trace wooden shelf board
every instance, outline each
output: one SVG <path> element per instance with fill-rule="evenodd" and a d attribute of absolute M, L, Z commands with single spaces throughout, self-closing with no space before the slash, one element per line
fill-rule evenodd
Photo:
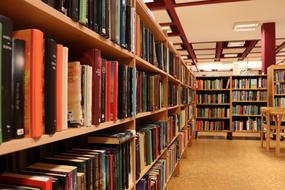
<path fill-rule="evenodd" d="M 259 135 L 260 131 L 248 130 L 243 130 L 241 131 L 233 131 L 233 133 L 258 133 Z"/>
<path fill-rule="evenodd" d="M 230 76 L 196 76 L 196 78 L 230 78 Z"/>
<path fill-rule="evenodd" d="M 178 160 L 176 164 L 175 165 L 174 169 L 170 176 L 168 178 L 165 184 L 164 189 L 165 189 L 167 185 L 170 181 L 170 180 L 172 177 L 178 165 L 181 160 L 182 159 Z"/>
<path fill-rule="evenodd" d="M 208 132 L 206 133 L 210 132 L 214 133 L 227 132 L 232 132 L 229 130 L 200 130 L 196 132 Z"/>
<path fill-rule="evenodd" d="M 201 119 L 202 120 L 228 120 L 231 118 L 223 117 L 218 118 L 220 117 L 215 118 L 201 117 L 196 117 L 197 120 Z"/>
<path fill-rule="evenodd" d="M 196 91 L 230 91 L 230 89 L 196 89 Z"/>
<path fill-rule="evenodd" d="M 146 166 L 145 167 L 145 168 L 141 170 L 140 176 L 136 181 L 136 185 L 140 180 L 154 165 L 164 154 L 173 143 L 176 140 L 180 134 L 179 132 L 171 141 L 161 152 L 160 154 L 150 165 Z"/>
<path fill-rule="evenodd" d="M 177 106 L 168 107 L 168 110 L 170 110 L 179 108 L 179 105 L 175 105 Z"/>
<path fill-rule="evenodd" d="M 173 75 L 168 74 L 167 73 L 169 82 L 172 82 L 177 84 L 182 83 L 177 79 L 172 76 Z"/>
<path fill-rule="evenodd" d="M 266 99 L 265 101 L 232 101 L 232 103 L 267 103 Z"/>
<path fill-rule="evenodd" d="M 232 78 L 256 78 L 263 77 L 267 77 L 267 75 L 265 74 L 261 75 L 263 74 L 259 74 L 255 75 L 233 75 Z"/>
<path fill-rule="evenodd" d="M 136 120 L 137 119 L 151 115 L 159 113 L 167 110 L 167 108 L 162 108 L 159 110 L 147 112 L 138 113 L 136 116 Z"/>
<path fill-rule="evenodd" d="M 233 91 L 267 91 L 267 88 L 232 88 Z"/>
<path fill-rule="evenodd" d="M 153 65 L 150 63 L 146 61 L 140 57 L 139 56 L 135 56 L 136 60 L 136 67 L 141 70 L 150 72 L 154 73 L 158 73 L 165 76 L 168 76 L 168 74 L 164 71 L 157 67 L 158 66 Z"/>
<path fill-rule="evenodd" d="M 133 116 L 132 118 L 128 118 L 120 120 L 118 120 L 115 122 L 112 121 L 99 124 L 99 125 L 87 127 L 71 128 L 69 128 L 65 130 L 60 132 L 56 132 L 55 134 L 51 135 L 44 135 L 42 136 L 38 139 L 29 138 L 15 139 L 1 144 L 0 147 L 0 155 L 2 155 L 22 150 L 42 145 L 62 140 L 82 135 L 112 127 L 118 125 L 133 121 L 135 121 L 134 120 Z"/>
<path fill-rule="evenodd" d="M 285 81 L 274 81 L 274 83 L 276 83 L 285 84 Z"/>
<path fill-rule="evenodd" d="M 261 117 L 261 115 L 251 115 L 241 114 L 237 114 L 239 115 L 232 114 L 233 117 Z"/>
<path fill-rule="evenodd" d="M 197 104 L 197 106 L 228 106 L 231 104 L 229 103 L 222 103 L 220 104 L 215 103 L 211 104 Z"/>
<path fill-rule="evenodd" d="M 0 12 L 6 16 L 10 17 L 18 28 L 36 28 L 44 31 L 45 35 L 55 39 L 57 42 L 69 47 L 71 52 L 76 51 L 75 53 L 91 48 L 95 47 L 101 50 L 103 55 L 105 55 L 111 58 L 133 58 L 134 56 L 132 53 L 109 40 L 101 36 L 97 33 L 82 25 L 77 22 L 73 21 L 72 19 L 41 1 L 29 0 L 21 0 L 16 3 L 13 1 L 0 1 Z"/>
<path fill-rule="evenodd" d="M 285 94 L 275 94 L 272 96 L 285 96 Z"/>

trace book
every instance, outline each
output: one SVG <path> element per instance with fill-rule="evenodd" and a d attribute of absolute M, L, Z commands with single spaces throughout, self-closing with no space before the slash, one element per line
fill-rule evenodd
<path fill-rule="evenodd" d="M 82 116 L 81 99 L 82 95 L 81 94 L 81 77 L 80 62 L 69 62 L 68 65 L 68 96 L 69 94 L 68 103 L 68 123 L 70 127 L 78 127 L 78 125 L 82 125 Z"/>
<path fill-rule="evenodd" d="M 4 142 L 12 139 L 14 134 L 13 132 L 12 119 L 12 63 L 12 38 L 13 24 L 11 19 L 0 14 L 1 32 L 0 57 L 0 61 L 1 69 L 0 67 L 1 77 L 0 81 L 1 83 L 1 97 L 0 95 L 1 100 L 0 107 L 1 105 L 0 116 L 1 114 L 0 123 L 1 123 L 0 128 L 2 128 L 2 139 Z"/>
<path fill-rule="evenodd" d="M 79 0 L 79 20 L 78 18 L 79 23 L 86 25 L 88 21 L 87 18 L 87 0 Z"/>
<path fill-rule="evenodd" d="M 78 21 L 79 19 L 79 0 L 71 0 L 66 2 L 67 11 L 67 15 L 75 21 Z"/>
<path fill-rule="evenodd" d="M 62 59 L 63 57 L 62 66 L 62 75 L 61 73 L 62 81 L 62 107 L 61 105 L 62 111 L 62 130 L 64 130 L 68 128 L 68 118 L 67 120 L 68 114 L 68 49 L 67 47 L 63 47 L 63 54 Z"/>
<path fill-rule="evenodd" d="M 25 41 L 17 39 L 13 39 L 13 48 L 12 69 L 12 76 L 13 86 L 12 90 L 13 104 L 13 122 L 14 132 L 13 137 L 16 138 L 20 138 L 24 137 L 24 82 L 25 64 L 24 60 L 25 54 Z"/>
<path fill-rule="evenodd" d="M 49 177 L 39 176 L 35 176 L 22 174 L 14 173 L 2 173 L 0 176 L 0 182 L 4 182 L 10 184 L 17 185 L 21 185 L 28 186 L 37 187 L 43 190 L 52 190 L 52 182 L 50 178 Z"/>
<path fill-rule="evenodd" d="M 56 42 L 54 39 L 48 38 L 46 39 L 45 40 L 45 51 L 44 74 L 45 77 L 44 82 L 44 98 L 45 106 L 44 104 L 45 116 L 45 133 L 48 134 L 53 134 L 56 132 L 56 128 L 57 120 L 56 122 L 57 112 L 57 95 L 56 88 L 55 88 L 57 84 L 56 77 L 57 73 L 56 73 L 57 49 Z"/>
<path fill-rule="evenodd" d="M 0 189 L 3 190 L 13 189 L 14 190 L 40 190 L 40 188 L 39 188 L 24 186 L 15 185 L 7 184 L 2 183 L 1 185 L 0 183 Z"/>
<path fill-rule="evenodd" d="M 111 88 L 110 84 L 111 76 L 110 77 L 111 73 L 111 63 L 110 61 L 106 61 L 106 80 L 105 87 L 106 85 L 105 90 L 105 119 L 106 121 L 110 121 L 111 108 L 110 101 L 111 101 L 110 98 L 111 89 L 109 88 Z"/>
<path fill-rule="evenodd" d="M 110 74 L 110 109 L 110 120 L 115 121 L 118 119 L 118 84 L 118 67 L 119 63 L 116 61 L 111 61 Z"/>
<path fill-rule="evenodd" d="M 101 101 L 101 122 L 105 122 L 106 116 L 105 117 L 105 113 L 106 107 L 105 109 L 106 103 L 106 75 L 106 64 L 107 60 L 106 59 L 102 59 L 101 77 L 101 100 L 98 101 Z"/>
<path fill-rule="evenodd" d="M 121 119 L 126 118 L 127 116 L 127 78 L 128 66 L 126 65 L 119 65 L 118 72 L 118 81 L 120 81 L 118 87 L 118 118 Z"/>
<path fill-rule="evenodd" d="M 43 95 L 43 83 L 44 85 L 43 78 L 44 68 L 43 59 L 44 55 L 43 50 L 44 49 L 43 34 L 40 30 L 34 29 L 27 29 L 25 30 L 21 30 L 14 32 L 14 39 L 20 39 L 25 41 L 25 72 L 24 91 L 25 89 L 24 96 L 24 125 L 25 137 L 39 138 L 43 133 L 43 102 L 44 104 Z"/>
<path fill-rule="evenodd" d="M 66 101 L 63 98 L 63 74 L 64 76 L 63 69 L 63 45 L 59 44 L 57 44 L 56 47 L 56 90 L 55 88 L 56 94 L 56 131 L 59 132 L 63 130 L 63 111 L 62 107 L 64 106 L 62 101 Z"/>

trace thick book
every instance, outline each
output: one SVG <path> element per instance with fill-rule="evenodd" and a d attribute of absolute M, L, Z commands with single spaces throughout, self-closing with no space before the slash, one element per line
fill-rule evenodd
<path fill-rule="evenodd" d="M 62 122 L 61 127 L 62 125 L 62 130 L 64 130 L 68 128 L 68 49 L 67 47 L 63 47 L 63 54 L 62 59 L 63 57 L 62 66 L 62 75 L 61 73 L 62 81 L 62 104 L 61 109 L 62 107 Z"/>
<path fill-rule="evenodd" d="M 111 73 L 111 63 L 110 61 L 106 61 L 106 69 L 105 73 L 106 71 L 105 92 L 105 121 L 110 121 L 110 111 L 111 113 L 110 108 L 111 110 L 110 101 L 111 91 L 110 87 L 111 88 L 110 84 L 111 76 L 110 77 Z"/>
<path fill-rule="evenodd" d="M 17 39 L 13 39 L 13 48 L 12 69 L 12 81 L 13 89 L 12 87 L 13 107 L 13 122 L 12 124 L 14 128 L 14 138 L 20 138 L 24 136 L 24 84 L 25 62 L 25 41 Z"/>
<path fill-rule="evenodd" d="M 0 68 L 1 76 L 0 75 L 1 79 L 0 78 L 1 86 L 1 97 L 0 95 L 1 101 L 0 105 L 1 107 L 0 113 L 1 117 L 0 120 L 1 124 L 3 140 L 4 142 L 9 140 L 13 138 L 12 115 L 12 59 L 12 38 L 13 24 L 11 19 L 2 15 L 0 15 L 0 22 L 2 26 L 1 29 L 1 34 L 0 38 L 1 43 L 0 50 L 0 60 L 1 70 Z"/>
<path fill-rule="evenodd" d="M 126 39 L 126 9 L 127 5 L 126 4 L 126 0 L 120 0 L 120 44 L 122 47 L 127 48 Z"/>
<path fill-rule="evenodd" d="M 111 40 L 116 43 L 117 43 L 119 39 L 118 34 L 118 15 L 117 17 L 118 13 L 118 1 L 120 0 L 111 0 L 110 2 L 110 6 L 111 14 L 114 16 L 111 16 L 111 20 L 110 24 L 111 32 L 110 30 L 111 36 Z"/>
<path fill-rule="evenodd" d="M 75 21 L 78 21 L 79 19 L 79 0 L 68 0 L 70 1 L 66 1 L 67 5 L 67 15 L 72 19 Z"/>
<path fill-rule="evenodd" d="M 56 130 L 56 115 L 57 117 L 56 108 L 57 98 L 56 87 L 57 83 L 56 82 L 56 72 L 57 50 L 56 41 L 53 39 L 48 38 L 46 39 L 45 40 L 45 52 L 44 73 L 45 77 L 44 82 L 44 95 L 45 95 L 44 99 L 45 105 L 44 104 L 45 116 L 44 114 L 45 122 L 45 133 L 48 134 L 54 134 Z"/>
<path fill-rule="evenodd" d="M 37 187 L 43 190 L 52 190 L 52 182 L 51 178 L 43 176 L 36 176 L 23 174 L 13 173 L 4 173 L 0 175 L 0 182 L 4 182 L 10 184 L 17 185 L 21 185 L 28 186 Z"/>
<path fill-rule="evenodd" d="M 110 74 L 110 109 L 110 120 L 115 121 L 118 119 L 118 67 L 119 63 L 116 61 L 111 61 Z"/>
<path fill-rule="evenodd" d="M 63 103 L 61 102 L 65 101 L 63 99 L 63 77 L 62 79 L 63 71 L 63 47 L 61 44 L 57 44 L 56 47 L 56 89 L 55 87 L 56 95 L 56 131 L 58 132 L 62 131 L 63 127 L 63 120 L 62 122 L 63 116 L 62 116 L 63 114 L 62 109 Z"/>
<path fill-rule="evenodd" d="M 44 66 L 43 62 L 44 54 L 43 52 L 44 48 L 43 34 L 40 30 L 34 29 L 28 29 L 14 32 L 14 39 L 20 39 L 25 41 L 25 70 L 24 93 L 24 123 L 25 137 L 39 138 L 43 133 L 43 102 L 44 104 L 43 95 L 43 91 L 44 79 L 43 75 L 44 71 Z"/>
<path fill-rule="evenodd" d="M 101 122 L 105 122 L 106 120 L 105 112 L 106 108 L 105 109 L 106 104 L 105 99 L 106 101 L 106 64 L 107 60 L 106 59 L 102 59 L 102 63 L 101 76 Z"/>
<path fill-rule="evenodd" d="M 118 118 L 121 119 L 126 118 L 127 116 L 127 80 L 128 66 L 126 65 L 119 65 L 118 79 L 119 83 L 118 88 Z"/>
<path fill-rule="evenodd" d="M 80 62 L 69 62 L 68 65 L 68 123 L 70 127 L 78 127 L 78 125 L 82 125 L 82 118 L 81 99 L 81 75 Z"/>
<path fill-rule="evenodd" d="M 131 131 L 125 131 L 127 132 L 113 133 L 115 134 L 110 133 L 106 134 L 99 134 L 95 136 L 92 136 L 88 137 L 88 143 L 99 144 L 121 144 L 125 142 L 130 139 L 133 135 Z"/>

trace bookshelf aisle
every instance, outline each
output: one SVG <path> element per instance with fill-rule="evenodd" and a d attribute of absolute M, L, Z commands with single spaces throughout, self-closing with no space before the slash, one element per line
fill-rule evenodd
<path fill-rule="evenodd" d="M 54 112 L 63 114 L 52 117 L 63 118 L 60 129 L 57 122 L 50 132 L 45 131 L 51 126 L 45 125 L 46 129 L 35 136 L 28 136 L 22 132 L 24 127 L 17 123 L 17 129 L 22 128 L 20 137 L 8 139 L 6 135 L 0 142 L 0 158 L 1 172 L 8 170 L 14 172 L 25 170 L 26 174 L 21 177 L 34 176 L 38 172 L 54 178 L 61 177 L 54 173 L 63 170 L 62 166 L 56 165 L 67 163 L 69 171 L 74 175 L 68 184 L 60 184 L 47 180 L 48 189 L 60 186 L 71 189 L 76 187 L 76 179 L 79 188 L 85 185 L 87 189 L 94 188 L 98 185 L 103 189 L 116 185 L 121 189 L 135 190 L 139 186 L 143 186 L 147 178 L 156 179 L 156 183 L 162 182 L 157 178 L 164 171 L 167 178 L 162 181 L 165 189 L 172 175 L 179 175 L 180 158 L 184 156 L 195 125 L 195 118 L 194 114 L 195 104 L 193 100 L 195 91 L 194 86 L 194 76 L 187 68 L 180 56 L 168 41 L 166 35 L 150 14 L 148 9 L 142 0 L 132 0 L 127 2 L 125 15 L 117 10 L 113 13 L 106 11 L 105 15 L 120 14 L 115 16 L 124 20 L 121 26 L 113 27 L 106 19 L 106 30 L 101 26 L 93 25 L 84 8 L 80 6 L 78 15 L 68 9 L 66 15 L 41 1 L 25 0 L 16 2 L 8 1 L 0 1 L 0 14 L 8 17 L 13 21 L 15 28 L 20 29 L 35 28 L 39 30 L 28 30 L 33 32 L 42 31 L 44 38 L 52 38 L 51 42 L 59 47 L 62 43 L 69 51 L 64 53 L 53 52 L 57 57 L 66 67 L 57 76 L 63 79 L 62 85 L 66 85 L 75 92 L 63 90 L 69 100 L 61 99 L 66 105 L 66 111 L 58 105 Z M 106 170 L 102 179 L 93 178 L 92 173 Z M 49 105 L 43 94 L 38 94 L 45 102 L 45 108 L 49 110 Z M 80 96 L 72 99 L 70 93 L 80 92 Z M 98 63 L 102 64 L 102 69 L 99 77 L 97 67 Z M 1 175 L 0 182 L 12 177 Z M 82 169 L 84 164 L 93 171 Z M 64 120 L 64 116 L 68 110 L 69 117 Z M 78 75 L 68 72 L 72 68 Z M 70 107 L 71 103 L 74 112 L 72 117 Z M 26 181 L 25 185 L 29 185 L 30 181 Z M 125 160 L 121 156 L 130 158 Z M 48 168 L 55 168 L 54 172 Z M 38 160 L 47 164 L 38 163 Z M 142 148 L 145 144 L 146 149 Z M 92 80 L 93 85 L 88 78 Z"/>

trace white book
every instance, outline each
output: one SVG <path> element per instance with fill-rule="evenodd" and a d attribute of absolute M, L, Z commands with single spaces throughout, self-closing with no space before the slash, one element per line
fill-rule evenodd
<path fill-rule="evenodd" d="M 92 121 L 92 67 L 90 66 L 88 66 L 87 73 L 87 124 L 90 125 L 91 125 Z"/>
<path fill-rule="evenodd" d="M 67 47 L 63 47 L 63 51 L 62 72 L 62 130 L 64 130 L 68 128 L 68 49 Z"/>

